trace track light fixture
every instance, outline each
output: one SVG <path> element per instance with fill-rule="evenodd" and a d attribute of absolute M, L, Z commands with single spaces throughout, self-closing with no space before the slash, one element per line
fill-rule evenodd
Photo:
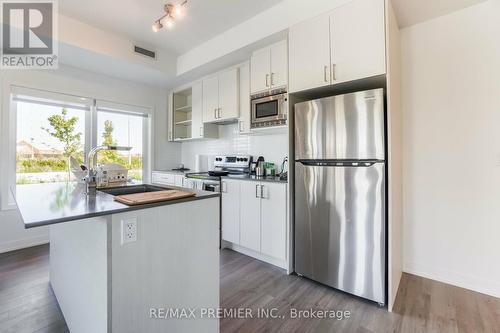
<path fill-rule="evenodd" d="M 167 27 L 168 29 L 172 28 L 174 24 L 176 19 L 181 19 L 184 15 L 186 5 L 188 0 L 184 0 L 183 2 L 177 5 L 172 4 L 168 3 L 164 5 L 164 15 L 155 21 L 152 27 L 153 31 L 157 32 L 163 28 L 163 27 Z"/>

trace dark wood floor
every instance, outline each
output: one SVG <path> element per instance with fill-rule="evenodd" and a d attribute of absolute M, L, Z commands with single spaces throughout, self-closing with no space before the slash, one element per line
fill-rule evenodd
<path fill-rule="evenodd" d="M 390 313 L 374 304 L 331 289 L 304 278 L 288 276 L 280 269 L 229 250 L 222 250 L 221 255 L 221 303 L 223 308 L 251 308 L 253 318 L 241 319 L 227 318 L 221 319 L 221 332 L 354 332 L 364 333 L 373 332 L 472 332 L 500 332 L 500 299 L 495 298 L 430 280 L 406 274 L 403 278 L 394 311 Z M 0 332 L 67 332 L 68 330 L 48 282 L 48 245 L 0 254 Z M 290 319 L 291 308 L 302 310 L 335 310 L 350 311 L 350 318 L 342 320 L 330 319 Z M 282 318 L 272 319 L 256 318 L 257 309 L 275 309 Z"/>

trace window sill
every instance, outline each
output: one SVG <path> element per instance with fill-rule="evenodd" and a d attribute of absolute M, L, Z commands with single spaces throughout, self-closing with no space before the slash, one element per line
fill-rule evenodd
<path fill-rule="evenodd" d="M 0 212 L 16 210 L 17 209 L 17 205 L 15 204 L 6 204 L 8 205 L 4 205 L 0 208 Z"/>

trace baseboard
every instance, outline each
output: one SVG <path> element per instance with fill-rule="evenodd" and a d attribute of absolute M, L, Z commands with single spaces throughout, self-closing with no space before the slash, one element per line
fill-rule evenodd
<path fill-rule="evenodd" d="M 49 243 L 49 239 L 48 235 L 41 235 L 43 236 L 38 236 L 34 237 L 21 239 L 7 242 L 0 243 L 0 253 L 3 253 L 21 249 L 39 245 Z"/>
<path fill-rule="evenodd" d="M 398 275 L 397 281 L 396 285 L 394 285 L 392 286 L 392 290 L 389 291 L 388 296 L 391 299 L 388 299 L 388 310 L 389 312 L 393 312 L 393 308 L 396 300 L 399 289 L 399 287 L 401 280 L 402 276 L 402 272 L 400 271 Z M 394 283 L 394 281 L 390 281 L 392 282 L 393 285 Z M 389 288 L 390 286 L 392 284 L 389 284 Z"/>
<path fill-rule="evenodd" d="M 452 271 L 445 269 L 439 269 L 425 265 L 421 265 L 414 263 L 406 262 L 404 266 L 404 272 L 445 283 L 491 296 L 500 298 L 500 284 L 499 280 L 489 279 L 484 279 L 484 278 Z"/>
<path fill-rule="evenodd" d="M 283 269 L 287 270 L 288 264 L 287 262 L 271 257 L 250 249 L 241 246 L 236 244 L 225 241 L 223 241 L 222 248 L 227 248 L 243 254 L 254 258 L 261 261 L 265 262 Z"/>

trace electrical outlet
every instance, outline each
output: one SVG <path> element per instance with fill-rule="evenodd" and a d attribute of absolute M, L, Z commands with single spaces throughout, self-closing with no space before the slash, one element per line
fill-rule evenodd
<path fill-rule="evenodd" d="M 132 219 L 121 220 L 121 236 L 122 234 L 121 241 L 122 246 L 123 244 L 137 241 L 137 218 L 130 218 Z"/>

